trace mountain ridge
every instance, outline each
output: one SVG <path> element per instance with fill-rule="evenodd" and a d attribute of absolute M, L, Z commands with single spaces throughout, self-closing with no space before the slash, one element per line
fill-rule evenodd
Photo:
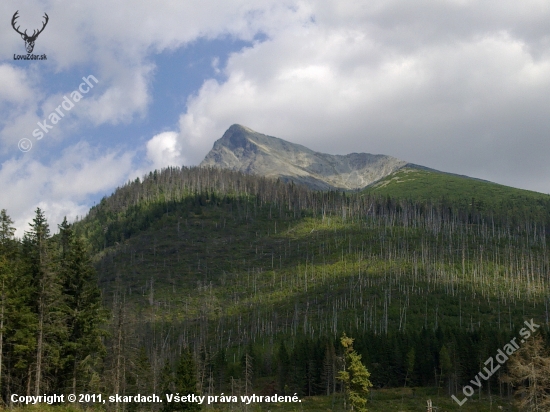
<path fill-rule="evenodd" d="M 279 138 L 259 133 L 245 126 L 234 124 L 228 128 L 222 137 L 215 142 L 212 149 L 200 164 L 201 167 L 214 167 L 278 178 L 284 181 L 292 181 L 319 190 L 341 189 L 346 190 L 359 190 L 406 166 L 414 167 L 418 166 L 387 155 L 363 153 L 352 153 L 345 155 L 333 155 L 314 151 L 302 145 L 289 142 Z"/>

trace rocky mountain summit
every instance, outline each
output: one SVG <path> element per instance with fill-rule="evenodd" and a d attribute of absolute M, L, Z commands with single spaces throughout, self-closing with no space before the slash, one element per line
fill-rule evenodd
<path fill-rule="evenodd" d="M 212 167 L 223 168 L 271 177 L 279 178 L 284 181 L 293 181 L 319 190 L 342 189 L 346 190 L 361 189 L 377 181 L 406 166 L 422 168 L 390 156 L 364 153 L 353 153 L 345 155 L 332 155 L 313 151 L 302 145 L 291 143 L 282 139 L 258 133 L 242 125 L 233 124 L 215 144 L 212 149 L 201 163 L 201 167 Z"/>

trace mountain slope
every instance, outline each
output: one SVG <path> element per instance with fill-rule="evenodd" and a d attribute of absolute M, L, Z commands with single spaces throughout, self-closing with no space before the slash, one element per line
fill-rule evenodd
<path fill-rule="evenodd" d="M 364 153 L 353 153 L 346 155 L 333 155 L 316 152 L 301 145 L 291 143 L 281 139 L 259 133 L 240 125 L 234 124 L 226 131 L 221 139 L 217 140 L 211 150 L 200 165 L 202 167 L 208 166 L 261 175 L 268 177 L 280 178 L 284 181 L 293 181 L 318 190 L 341 189 L 347 190 L 363 188 L 405 166 L 407 162 L 385 155 L 376 155 Z"/>
<path fill-rule="evenodd" d="M 167 168 L 125 185 L 92 209 L 86 218 L 75 224 L 75 233 L 88 239 L 95 254 L 94 259 L 105 301 L 112 306 L 124 301 L 114 312 L 126 322 L 133 347 L 142 347 L 161 359 L 177 354 L 180 347 L 191 347 L 201 360 L 202 377 L 213 371 L 213 393 L 229 392 L 228 376 L 244 379 L 241 361 L 246 352 L 257 361 L 253 371 L 259 382 L 274 381 L 280 343 L 284 341 L 293 363 L 291 373 L 276 377 L 294 393 L 313 394 L 325 393 L 327 349 L 344 331 L 354 337 L 376 387 L 402 387 L 409 382 L 406 375 L 408 353 L 416 353 L 413 370 L 415 386 L 433 385 L 433 372 L 438 366 L 442 345 L 449 349 L 458 386 L 465 385 L 479 370 L 479 359 L 485 359 L 513 337 L 526 319 L 547 319 L 547 292 L 550 283 L 547 226 L 520 218 L 513 225 L 508 218 L 445 204 L 390 199 L 370 193 L 320 192 L 258 176 L 214 168 Z M 311 390 L 301 371 L 311 370 Z M 497 374 L 489 387 L 498 388 Z"/>
<path fill-rule="evenodd" d="M 496 214 L 545 222 L 550 222 L 550 195 L 527 190 L 520 189 L 472 178 L 406 166 L 374 183 L 367 187 L 363 192 L 387 196 L 397 199 L 408 199 L 418 202 L 432 201 L 437 202 L 444 200 L 448 205 L 464 210 L 474 210 Z"/>
<path fill-rule="evenodd" d="M 237 368 L 246 347 L 253 345 L 258 358 L 276 366 L 276 342 L 284 341 L 295 349 L 304 338 L 320 343 L 322 365 L 325 342 L 335 339 L 344 331 L 355 337 L 377 387 L 404 386 L 403 362 L 412 346 L 419 356 L 414 372 L 418 385 L 430 385 L 442 346 L 459 336 L 461 344 L 452 347 L 466 382 L 479 371 L 478 359 L 487 357 L 503 344 L 488 341 L 501 332 L 503 341 L 508 341 L 525 319 L 545 319 L 548 284 L 548 245 L 543 226 L 519 219 L 517 225 L 489 215 L 442 206 L 387 199 L 370 194 L 317 192 L 252 175 L 211 168 L 169 168 L 128 184 L 97 205 L 85 219 L 75 224 L 75 233 L 86 237 L 96 252 L 94 259 L 106 302 L 115 302 L 116 296 L 123 296 L 132 331 L 137 331 L 148 351 L 155 351 L 154 335 L 174 353 L 180 345 L 202 349 L 211 354 L 226 352 L 232 368 Z M 466 343 L 474 332 L 488 334 L 476 350 Z M 443 339 L 435 335 L 440 327 L 456 336 Z M 272 377 L 271 370 L 258 369 L 258 377 Z M 237 369 L 226 370 L 228 376 L 242 376 Z M 302 390 L 299 383 L 289 382 L 291 390 Z M 216 387 L 218 392 L 226 390 L 223 383 Z M 299 364 L 311 365 L 312 357 Z M 310 348 L 303 353 L 318 353 Z"/>
<path fill-rule="evenodd" d="M 514 188 L 475 178 L 440 171 L 403 161 L 390 156 L 361 153 L 354 153 L 343 156 L 320 153 L 303 146 L 256 132 L 246 127 L 236 124 L 231 126 L 215 144 L 200 166 L 207 166 L 280 179 L 285 182 L 292 181 L 316 190 L 355 190 L 362 189 L 366 192 L 401 199 L 408 199 L 421 202 L 438 202 L 443 201 L 454 208 L 482 212 L 496 213 L 502 216 L 531 219 L 546 222 L 550 221 L 550 195 Z"/>

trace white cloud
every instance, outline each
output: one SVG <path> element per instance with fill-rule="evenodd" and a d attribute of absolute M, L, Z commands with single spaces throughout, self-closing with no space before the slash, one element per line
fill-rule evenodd
<path fill-rule="evenodd" d="M 179 143 L 177 139 L 177 133 L 173 132 L 165 132 L 157 135 L 147 142 L 146 146 L 147 152 L 147 158 L 150 162 L 151 169 L 160 169 L 169 166 L 181 166 L 183 163 L 182 155 Z"/>
<path fill-rule="evenodd" d="M 150 102 L 151 82 L 155 65 L 150 59 L 152 54 L 168 49 L 175 49 L 202 37 L 214 38 L 221 35 L 229 35 L 237 38 L 251 40 L 260 32 L 268 36 L 274 36 L 283 29 L 306 23 L 311 16 L 311 5 L 304 1 L 240 0 L 229 2 L 209 0 L 198 3 L 163 1 L 153 3 L 145 1 L 125 1 L 114 3 L 104 0 L 88 4 L 75 3 L 68 6 L 53 2 L 30 2 L 24 5 L 18 5 L 20 26 L 29 29 L 41 24 L 44 11 L 50 14 L 48 26 L 37 41 L 36 50 L 47 53 L 49 66 L 53 64 L 59 72 L 86 65 L 101 82 L 92 98 L 89 97 L 79 104 L 78 116 L 74 115 L 60 127 L 56 127 L 48 137 L 58 139 L 76 130 L 84 122 L 91 122 L 95 125 L 125 123 L 132 121 L 135 115 L 144 116 Z M 27 135 L 38 121 L 44 120 L 36 115 L 37 110 L 47 114 L 58 104 L 59 97 L 77 87 L 68 84 L 68 89 L 44 99 L 38 83 L 30 93 L 35 96 L 35 102 L 25 105 L 26 111 L 13 116 L 0 134 L 0 138 L 12 148 L 21 137 Z M 0 47 L 0 55 L 10 56 L 14 53 L 20 53 L 23 46 L 22 40 L 7 26 L 3 26 L 0 30 L 6 40 Z M 3 3 L 0 7 L 4 15 L 12 15 L 13 4 Z M 22 79 L 13 79 L 11 85 L 12 91 L 21 90 Z"/>
<path fill-rule="evenodd" d="M 85 125 L 104 123 L 106 116 L 98 122 L 101 113 L 112 112 L 105 96 L 98 93 L 99 98 L 94 96 L 94 88 L 98 89 L 99 81 L 93 75 L 84 77 L 75 81 L 72 87 L 60 93 L 51 94 L 46 96 L 43 92 L 37 90 L 32 98 L 26 98 L 17 110 L 13 108 L 6 110 L 8 114 L 4 127 L 0 133 L 0 138 L 8 143 L 4 148 L 4 152 L 13 152 L 16 148 L 16 143 L 22 138 L 34 139 L 38 140 L 43 139 L 58 141 L 65 136 L 77 133 Z M 49 116 L 53 114 L 59 118 L 56 122 Z M 35 131 L 41 133 L 43 137 L 38 137 Z M 90 87 L 83 81 L 85 78 L 90 85 Z M 83 91 L 80 91 L 79 85 L 83 85 Z M 21 94 L 26 95 L 24 87 Z M 72 93 L 78 93 L 79 97 Z"/>
<path fill-rule="evenodd" d="M 63 151 L 60 158 L 48 164 L 33 159 L 32 151 L 19 158 L 13 158 L 2 163 L 0 170 L 0 193 L 2 193 L 0 208 L 7 209 L 17 228 L 16 236 L 22 236 L 33 216 L 36 207 L 43 208 L 54 232 L 64 215 L 71 221 L 86 214 L 89 208 L 88 196 L 110 192 L 132 175 L 132 153 L 118 153 L 114 151 L 100 153 L 85 143 L 79 143 Z"/>
<path fill-rule="evenodd" d="M 144 116 L 148 105 L 150 101 L 149 91 L 149 85 L 154 67 L 152 64 L 145 64 L 139 67 L 125 70 L 122 66 L 112 79 L 105 79 L 98 77 L 99 83 L 93 88 L 98 88 L 92 94 L 91 98 L 84 99 L 82 104 L 86 119 L 97 126 L 106 123 L 114 124 L 123 123 L 129 123 L 135 115 Z"/>
<path fill-rule="evenodd" d="M 58 2 L 33 0 L 23 4 L 8 2 L 0 3 L 0 14 L 10 16 L 18 9 L 20 30 L 41 27 L 44 11 L 50 15 L 48 25 L 36 41 L 35 54 L 47 53 L 48 62 L 27 71 L 35 70 L 43 77 L 48 69 L 61 73 L 76 69 L 85 71 L 83 75 L 93 74 L 101 81 L 92 98 L 88 98 L 81 104 L 80 115 L 72 119 L 73 127 L 59 128 L 51 133 L 59 139 L 73 131 L 83 123 L 95 125 L 129 123 L 136 117 L 143 118 L 151 101 L 151 82 L 155 67 L 152 57 L 157 53 L 181 47 L 200 38 L 214 38 L 227 35 L 251 41 L 259 31 L 268 35 L 282 25 L 304 18 L 307 13 L 296 1 L 250 0 L 188 2 L 131 0 L 116 2 L 101 0 L 95 2 L 63 4 Z M 29 124 L 34 126 L 38 120 L 37 111 L 48 113 L 52 102 L 57 102 L 55 95 L 44 98 L 44 86 L 37 82 L 29 89 L 23 71 L 6 65 L 0 72 L 0 93 L 0 108 L 2 108 L 2 99 L 24 101 L 24 110 L 12 114 L 0 132 L 0 138 L 10 149 L 15 146 L 21 135 L 26 136 Z M 0 44 L 0 56 L 9 60 L 13 54 L 24 53 L 24 42 L 9 25 L 1 25 L 0 34 L 5 41 Z M 67 88 L 57 94 L 70 93 L 77 85 L 65 84 Z M 28 102 L 29 96 L 34 97 L 34 102 Z M 34 116 L 37 120 L 28 122 Z"/>
<path fill-rule="evenodd" d="M 320 2 L 312 10 L 315 23 L 288 26 L 273 34 L 270 39 L 232 55 L 225 68 L 226 81 L 210 80 L 188 102 L 187 110 L 180 118 L 180 139 L 193 164 L 199 163 L 212 144 L 231 123 L 241 123 L 259 131 L 306 145 L 316 150 L 337 153 L 360 151 L 388 154 L 428 166 L 546 192 L 550 191 L 548 156 L 550 152 L 550 123 L 545 108 L 550 107 L 550 54 L 532 52 L 550 36 L 536 25 L 549 16 L 549 8 L 533 1 L 526 10 L 515 16 L 515 8 L 511 6 L 495 12 L 486 6 L 456 2 L 441 3 L 425 2 L 417 6 L 389 1 L 379 1 L 368 7 L 359 2 Z M 446 12 L 447 26 L 442 26 L 437 19 Z"/>
<path fill-rule="evenodd" d="M 33 97 L 32 84 L 26 71 L 11 66 L 7 64 L 0 64 L 0 104 L 6 102 L 12 104 L 19 104 L 26 103 Z"/>

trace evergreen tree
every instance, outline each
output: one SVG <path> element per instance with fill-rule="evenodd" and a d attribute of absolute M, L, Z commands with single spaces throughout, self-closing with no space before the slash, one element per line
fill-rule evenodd
<path fill-rule="evenodd" d="M 324 384 L 324 392 L 327 396 L 336 391 L 336 361 L 337 359 L 333 342 L 330 342 L 326 344 L 324 357 L 323 362 L 323 371 L 322 376 Z"/>
<path fill-rule="evenodd" d="M 278 351 L 277 355 L 278 359 L 278 369 L 277 373 L 278 383 L 278 390 L 280 394 L 285 394 L 285 388 L 288 383 L 289 372 L 290 366 L 290 358 L 287 351 L 285 346 L 284 341 L 281 340 Z"/>
<path fill-rule="evenodd" d="M 253 389 L 254 367 L 254 358 L 247 351 L 244 356 L 244 373 L 245 395 L 250 395 Z"/>
<path fill-rule="evenodd" d="M 414 371 L 415 359 L 415 350 L 413 346 L 409 351 L 406 356 L 405 363 L 406 361 L 406 367 L 405 386 L 406 386 L 408 382 L 412 380 L 412 378 L 411 377 Z"/>
<path fill-rule="evenodd" d="M 450 393 L 451 388 L 450 387 L 450 375 L 452 371 L 452 364 L 449 352 L 446 346 L 443 345 L 439 353 L 439 357 L 440 379 L 440 384 L 445 379 L 449 380 L 448 392 Z M 438 391 L 440 386 L 438 385 Z"/>
<path fill-rule="evenodd" d="M 177 365 L 175 377 L 175 387 L 176 391 L 183 395 L 198 394 L 197 387 L 197 375 L 195 362 L 191 353 L 188 349 L 184 349 Z M 186 404 L 182 404 L 183 408 L 180 410 L 200 410 L 201 406 L 195 403 L 188 403 Z"/>
<path fill-rule="evenodd" d="M 307 343 L 302 339 L 295 344 L 291 356 L 289 378 L 292 393 L 296 392 L 299 396 L 303 396 L 307 394 L 308 380 L 308 363 L 310 352 Z"/>
<path fill-rule="evenodd" d="M 4 363 L 4 352 L 5 326 L 7 322 L 6 316 L 8 311 L 8 294 L 10 290 L 10 286 L 15 276 L 14 269 L 14 257 L 16 250 L 16 245 L 14 239 L 15 228 L 11 226 L 13 222 L 7 214 L 6 209 L 0 210 L 0 396 L 4 391 L 3 379 Z"/>
<path fill-rule="evenodd" d="M 171 403 L 167 402 L 167 396 L 175 393 L 174 386 L 174 376 L 170 362 L 167 358 L 161 371 L 160 382 L 160 386 L 162 390 L 163 395 L 163 400 L 164 404 L 161 412 L 170 412 L 174 411 L 175 405 Z"/>
<path fill-rule="evenodd" d="M 367 401 L 366 397 L 372 384 L 369 379 L 370 374 L 361 361 L 361 356 L 353 348 L 353 338 L 347 337 L 344 332 L 341 338 L 341 343 L 344 349 L 344 370 L 339 372 L 338 377 L 343 383 L 345 388 L 345 400 L 348 400 L 352 411 L 363 412 L 367 411 L 366 405 Z M 346 401 L 345 406 L 346 409 Z"/>
<path fill-rule="evenodd" d="M 63 360 L 70 379 L 69 387 L 72 393 L 82 392 L 87 389 L 91 380 L 98 372 L 101 358 L 105 350 L 102 339 L 105 333 L 101 327 L 106 320 L 107 314 L 101 304 L 101 297 L 97 282 L 96 274 L 82 240 L 75 236 L 65 217 L 63 223 L 59 226 L 60 232 L 59 263 L 66 313 L 66 321 L 68 338 L 64 346 Z"/>
<path fill-rule="evenodd" d="M 116 286 L 116 290 L 113 296 L 112 313 L 110 324 L 110 338 L 107 363 L 110 371 L 110 384 L 113 392 L 124 396 L 126 389 L 126 382 L 125 380 L 128 357 L 128 320 L 127 307 L 125 303 L 125 296 L 121 294 L 120 280 L 117 275 Z M 117 403 L 116 410 L 120 407 Z"/>
<path fill-rule="evenodd" d="M 12 226 L 14 222 L 7 214 L 6 208 L 0 211 L 0 254 L 4 255 L 8 254 L 13 247 L 16 242 L 14 238 L 15 228 Z"/>
<path fill-rule="evenodd" d="M 44 384 L 44 376 L 52 370 L 61 366 L 61 349 L 67 337 L 67 331 L 64 321 L 65 311 L 60 280 L 55 271 L 54 251 L 51 244 L 49 226 L 42 211 L 37 208 L 30 231 L 25 233 L 24 242 L 24 254 L 28 263 L 28 269 L 32 277 L 32 286 L 34 294 L 34 311 L 37 319 L 36 330 L 36 351 L 34 365 L 34 395 L 39 396 L 46 388 Z M 32 378 L 29 372 L 27 392 L 30 392 Z"/>
<path fill-rule="evenodd" d="M 142 346 L 139 350 L 137 357 L 130 372 L 128 374 L 126 387 L 127 387 L 126 393 L 130 396 L 133 396 L 138 394 L 145 395 L 153 393 L 152 382 L 152 374 L 150 361 L 147 355 L 145 347 Z M 140 407 L 146 407 L 151 405 L 137 403 L 135 402 L 128 405 L 128 412 L 131 412 L 141 410 Z M 162 402 L 167 402 L 164 398 Z"/>
<path fill-rule="evenodd" d="M 181 396 L 185 396 L 194 394 L 199 395 L 197 387 L 197 374 L 195 362 L 191 353 L 188 349 L 184 349 L 176 365 L 175 374 L 172 374 L 168 363 L 163 372 L 165 391 L 168 394 L 172 393 Z M 192 411 L 201 410 L 202 406 L 196 403 L 183 402 L 173 403 L 165 404 L 163 411 L 175 412 L 184 411 Z"/>
<path fill-rule="evenodd" d="M 12 221 L 4 209 L 0 213 L 0 321 L 0 393 L 8 403 L 13 391 L 24 393 L 30 391 L 29 371 L 36 346 L 35 332 L 36 324 L 36 318 L 32 310 L 32 296 L 31 281 L 29 273 L 25 271 L 21 261 L 20 244 L 14 237 L 15 229 Z"/>
<path fill-rule="evenodd" d="M 218 393 L 224 392 L 224 388 L 226 381 L 226 376 L 228 365 L 225 348 L 223 348 L 218 351 L 214 357 L 213 361 L 213 365 L 215 376 L 217 388 Z"/>

